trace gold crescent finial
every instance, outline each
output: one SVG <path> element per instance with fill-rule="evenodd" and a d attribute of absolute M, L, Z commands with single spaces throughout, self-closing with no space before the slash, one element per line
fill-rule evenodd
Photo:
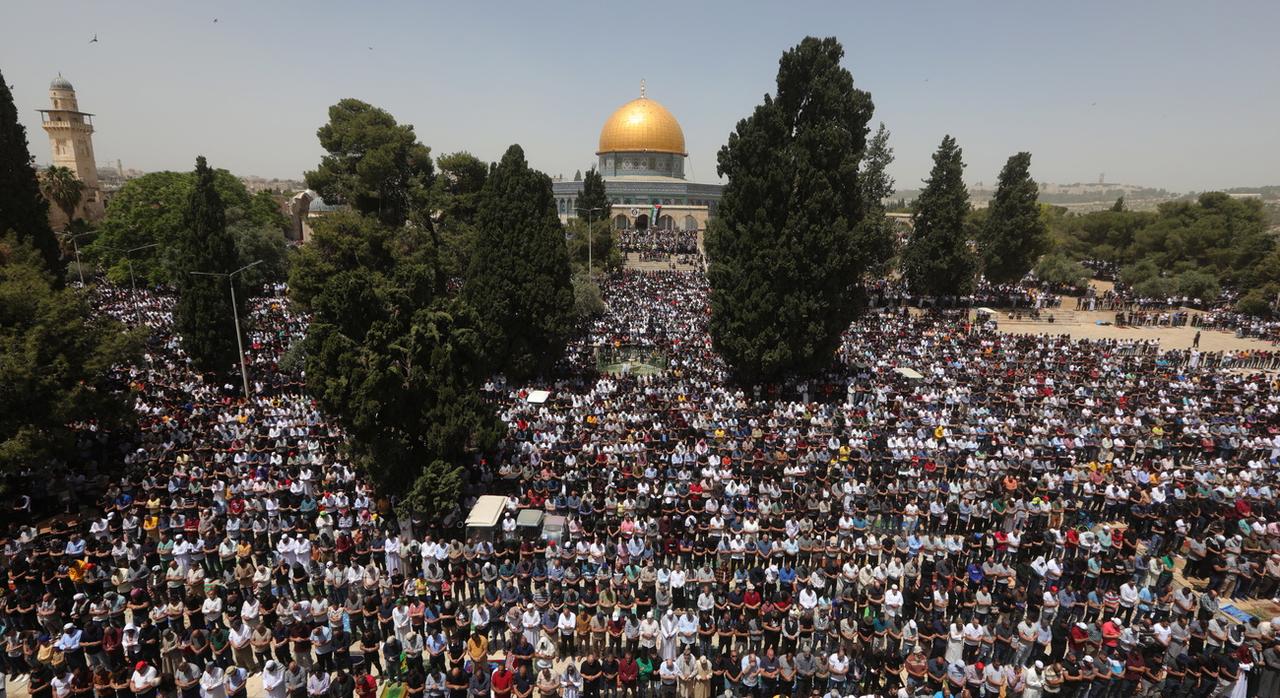
<path fill-rule="evenodd" d="M 645 80 L 642 78 L 640 85 L 640 97 L 645 99 L 646 95 L 646 89 Z"/>

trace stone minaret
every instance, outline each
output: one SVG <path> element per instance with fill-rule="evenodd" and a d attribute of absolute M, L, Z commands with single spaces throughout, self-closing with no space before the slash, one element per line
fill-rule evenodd
<path fill-rule="evenodd" d="M 53 165 L 68 167 L 85 185 L 78 215 L 92 222 L 103 218 L 105 208 L 102 192 L 100 188 L 92 142 L 93 127 L 91 114 L 80 111 L 73 85 L 59 74 L 51 83 L 49 92 L 52 105 L 51 109 L 39 110 L 42 115 L 42 126 L 50 139 Z M 52 211 L 57 207 L 51 207 L 51 214 L 61 218 L 61 212 Z"/>

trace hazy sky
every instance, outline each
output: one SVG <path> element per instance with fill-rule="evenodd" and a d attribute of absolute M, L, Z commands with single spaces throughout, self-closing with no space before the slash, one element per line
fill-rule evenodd
<path fill-rule="evenodd" d="M 870 91 L 897 155 L 893 171 L 901 188 L 915 187 L 930 167 L 930 155 L 946 132 L 963 147 L 969 182 L 993 182 L 1004 159 L 1020 149 L 1033 152 L 1032 175 L 1045 182 L 1095 181 L 1103 171 L 1109 181 L 1185 190 L 1280 183 L 1280 41 L 1280 1 L 1256 0 L 1233 2 L 850 2 L 451 2 L 5 2 L 0 13 L 0 70 L 11 85 L 38 161 L 48 162 L 49 148 L 35 109 L 48 107 L 47 84 L 59 71 L 75 85 L 82 109 L 95 113 L 98 160 L 145 170 L 191 168 L 197 153 L 236 173 L 299 178 L 321 155 L 315 134 L 332 102 L 352 96 L 382 107 L 415 129 L 436 154 L 463 149 L 495 161 L 509 143 L 520 142 L 532 164 L 553 176 L 590 166 L 603 120 L 647 79 L 649 95 L 669 107 L 684 127 L 693 179 L 715 180 L 715 154 L 733 127 L 773 87 L 778 57 L 806 35 L 838 36 L 857 85 Z"/>

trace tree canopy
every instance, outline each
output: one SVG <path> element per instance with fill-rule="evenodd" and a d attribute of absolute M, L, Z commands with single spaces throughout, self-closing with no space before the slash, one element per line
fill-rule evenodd
<path fill-rule="evenodd" d="M 82 198 L 85 187 L 84 183 L 67 167 L 51 165 L 40 173 L 39 183 L 42 195 L 62 213 L 69 228 L 75 217 L 75 212 Z"/>
<path fill-rule="evenodd" d="M 243 279 L 192 274 L 193 271 L 226 275 L 240 267 L 234 236 L 227 228 L 225 206 L 216 189 L 214 171 L 209 168 L 204 157 L 199 156 L 194 171 L 195 185 L 190 193 L 174 247 L 178 258 L 186 261 L 186 273 L 175 273 L 174 278 L 179 298 L 174 312 L 175 325 L 185 351 L 199 370 L 228 375 L 239 363 L 234 313 L 244 318 L 248 298 Z M 228 283 L 236 286 L 236 307 L 232 306 Z"/>
<path fill-rule="evenodd" d="M 548 175 L 529 168 L 520 145 L 512 145 L 491 171 L 484 188 L 477 217 L 475 245 L 464 289 L 465 296 L 480 316 L 486 351 L 493 368 L 517 380 L 548 372 L 562 355 L 574 325 L 574 300 L 567 246 Z"/>
<path fill-rule="evenodd" d="M 996 192 L 988 208 L 984 224 L 979 228 L 976 241 L 985 278 L 992 283 L 1001 284 L 1015 283 L 1021 280 L 1050 246 L 1050 239 L 1038 202 L 1038 186 L 1029 173 L 1031 153 L 1021 152 L 1010 157 L 1001 171 Z"/>
<path fill-rule="evenodd" d="M 1041 257 L 1034 269 L 1035 276 L 1041 281 L 1055 287 L 1062 288 L 1081 289 L 1087 284 L 1089 277 L 1089 272 L 1083 265 L 1059 252 L 1052 252 Z"/>
<path fill-rule="evenodd" d="M 91 244 L 83 250 L 84 255 L 106 266 L 108 279 L 118 283 L 128 283 L 129 276 L 122 250 L 158 243 L 157 247 L 137 251 L 131 255 L 134 273 L 143 284 L 173 284 L 192 266 L 182 256 L 178 241 L 183 230 L 184 218 L 196 180 L 193 172 L 162 171 L 149 173 L 125 183 L 114 196 Z M 282 245 L 287 220 L 270 194 L 266 191 L 251 195 L 239 179 L 223 168 L 213 171 L 213 187 L 224 205 L 227 225 L 239 231 L 235 237 L 240 259 L 246 263 L 258 258 L 245 245 L 256 247 Z M 284 275 L 265 276 L 265 268 L 255 277 L 274 281 L 283 280 Z"/>
<path fill-rule="evenodd" d="M 620 269 L 623 264 L 622 254 L 616 246 L 611 220 L 593 220 L 588 226 L 588 221 L 582 218 L 572 218 L 564 226 L 568 234 L 568 244 L 570 259 L 574 268 L 586 271 L 589 261 L 593 264 L 593 271 Z M 588 228 L 590 228 L 590 250 L 588 250 Z"/>
<path fill-rule="evenodd" d="M 914 202 L 914 228 L 901 254 L 902 272 L 913 293 L 925 296 L 940 297 L 964 295 L 973 290 L 977 261 L 969 245 L 966 222 L 969 210 L 968 193 L 963 181 L 962 151 L 951 136 L 946 135 L 933 157 L 933 166 L 924 188 Z"/>
<path fill-rule="evenodd" d="M 479 385 L 485 374 L 478 317 L 459 297 L 437 294 L 433 244 L 426 232 L 416 227 L 389 227 L 352 211 L 318 220 L 312 241 L 302 249 L 292 271 L 291 293 L 314 314 L 304 346 L 308 389 L 327 412 L 336 416 L 349 431 L 356 460 L 382 492 L 405 493 L 400 504 L 434 520 L 447 513 L 460 497 L 465 464 L 475 451 L 493 446 L 500 428 L 491 408 L 480 398 Z"/>
<path fill-rule="evenodd" d="M 717 214 L 707 232 L 711 313 L 709 328 L 712 339 L 740 381 L 753 383 L 816 370 L 829 365 L 840 337 L 860 308 L 862 274 L 877 263 L 888 246 L 879 241 L 887 227 L 865 223 L 866 207 L 859 171 L 873 107 L 869 94 L 856 88 L 851 73 L 839 65 L 844 51 L 838 40 L 808 37 L 781 56 L 774 95 L 767 95 L 750 116 L 740 121 L 718 155 L 718 173 L 728 179 Z"/>
<path fill-rule="evenodd" d="M 394 226 L 403 224 L 416 207 L 422 206 L 429 199 L 434 179 L 434 169 L 429 148 L 418 142 L 412 126 L 399 124 L 388 112 L 356 99 L 347 98 L 329 108 L 329 121 L 316 132 L 326 153 L 317 169 L 305 173 L 306 184 L 330 204 L 345 204 L 362 213 L 375 216 L 383 223 Z"/>
<path fill-rule="evenodd" d="M 1149 296 L 1185 295 L 1211 301 L 1223 286 L 1244 292 L 1280 282 L 1280 247 L 1271 233 L 1265 209 L 1258 199 L 1232 197 L 1222 192 L 1209 192 L 1192 201 L 1163 202 L 1155 211 L 1108 210 L 1060 217 L 1053 222 L 1053 236 L 1058 250 L 1075 259 L 1103 261 L 1118 265 L 1120 280 L 1133 286 L 1137 293 Z"/>
<path fill-rule="evenodd" d="M 479 204 L 479 199 L 489 172 L 489 165 L 465 150 L 441 156 L 436 163 L 440 171 L 435 181 L 435 199 L 433 207 L 438 213 L 440 222 L 470 225 L 474 223 Z"/>
<path fill-rule="evenodd" d="M 896 236 L 893 231 L 893 222 L 887 217 L 886 200 L 893 195 L 895 183 L 887 170 L 894 160 L 893 151 L 889 144 L 889 131 L 881 122 L 876 132 L 867 143 L 866 153 L 861 166 L 860 183 L 866 218 L 865 224 L 868 233 L 863 236 L 865 243 L 879 245 L 878 249 L 867 250 L 867 254 L 878 262 L 867 267 L 872 274 L 883 276 L 888 270 L 888 264 L 896 253 Z"/>
<path fill-rule="evenodd" d="M 43 477 L 55 470 L 81 466 L 72 424 L 93 424 L 103 433 L 127 423 L 133 414 L 125 396 L 117 390 L 113 368 L 140 357 L 142 334 L 126 332 L 119 323 L 91 310 L 83 289 L 58 288 L 40 253 L 12 233 L 0 238 L 0 472 L 8 480 L 22 471 L 32 471 Z"/>
<path fill-rule="evenodd" d="M 577 198 L 576 209 L 577 216 L 594 221 L 608 220 L 611 218 L 612 204 L 607 194 L 603 177 L 596 168 L 592 166 L 582 179 L 583 185 L 581 193 Z"/>
<path fill-rule="evenodd" d="M 27 242 L 40 253 L 46 267 L 54 274 L 55 284 L 60 284 L 64 270 L 59 247 L 48 222 L 48 202 L 41 195 L 36 173 L 29 150 L 25 128 L 19 120 L 9 85 L 0 72 L 0 236 L 9 231 L 14 233 L 19 241 Z"/>
<path fill-rule="evenodd" d="M 444 279 L 463 278 L 469 265 L 475 237 L 475 221 L 484 184 L 487 179 L 490 166 L 468 152 L 460 151 L 442 156 L 438 159 L 439 174 L 436 178 L 431 205 L 416 210 L 413 219 L 425 230 L 431 231 L 437 249 L 438 265 Z"/>

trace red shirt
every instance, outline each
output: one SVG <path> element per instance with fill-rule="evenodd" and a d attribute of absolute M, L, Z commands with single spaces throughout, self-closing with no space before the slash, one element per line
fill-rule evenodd
<path fill-rule="evenodd" d="M 624 658 L 619 661 L 618 675 L 619 681 L 625 684 L 635 682 L 638 678 L 639 668 L 637 662 L 633 659 Z"/>
<path fill-rule="evenodd" d="M 514 680 L 514 673 L 504 666 L 496 670 L 492 675 L 492 689 L 496 695 L 506 695 L 510 693 Z"/>
<path fill-rule="evenodd" d="M 356 680 L 356 694 L 361 698 L 375 698 L 377 686 L 376 680 L 372 675 L 366 674 Z"/>

